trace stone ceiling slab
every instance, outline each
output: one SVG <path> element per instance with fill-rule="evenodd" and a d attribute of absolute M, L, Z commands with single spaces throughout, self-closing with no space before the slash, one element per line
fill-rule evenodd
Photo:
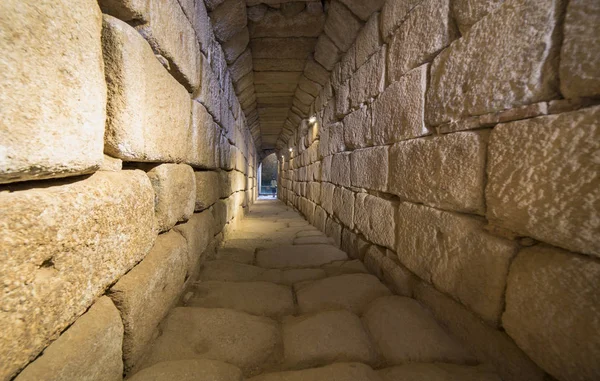
<path fill-rule="evenodd" d="M 306 59 L 312 52 L 316 43 L 316 38 L 251 38 L 250 46 L 254 58 L 267 58 L 271 59 L 276 58 Z"/>

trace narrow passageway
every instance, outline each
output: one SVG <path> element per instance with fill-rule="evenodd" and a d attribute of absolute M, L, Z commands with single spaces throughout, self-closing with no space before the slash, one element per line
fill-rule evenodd
<path fill-rule="evenodd" d="M 305 221 L 298 213 L 276 200 L 260 200 L 219 249 L 215 259 L 205 262 L 199 278 L 186 293 L 180 305 L 174 308 L 163 322 L 161 332 L 132 380 L 242 380 L 346 380 L 383 381 L 406 380 L 501 380 L 485 366 L 477 364 L 477 360 L 437 323 L 430 312 L 413 299 L 394 295 L 377 277 L 370 275 L 360 260 L 351 258 L 333 245 L 329 238 Z"/>

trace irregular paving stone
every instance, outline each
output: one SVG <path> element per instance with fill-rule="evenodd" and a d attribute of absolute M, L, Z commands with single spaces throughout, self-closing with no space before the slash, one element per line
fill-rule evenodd
<path fill-rule="evenodd" d="M 63 380 L 98 380 L 117 381 L 122 380 L 123 369 L 122 352 L 123 326 L 119 312 L 108 297 L 100 297 L 87 312 L 83 315 L 56 340 L 50 346 L 46 348 L 41 356 L 31 363 L 16 377 L 14 381 Z"/>
<path fill-rule="evenodd" d="M 292 293 L 289 287 L 279 285 L 267 282 L 230 282 L 206 281 L 195 284 L 192 290 L 195 294 L 186 304 L 186 306 L 193 307 L 218 308 L 226 308 L 246 312 L 253 315 L 277 317 L 293 314 L 294 310 L 294 305 Z"/>
<path fill-rule="evenodd" d="M 364 273 L 368 273 L 368 271 L 365 267 L 360 260 L 351 260 L 349 261 L 341 261 L 333 262 L 322 267 L 326 272 L 328 277 L 341 275 L 345 274 Z"/>
<path fill-rule="evenodd" d="M 157 331 L 158 325 L 167 314 L 182 293 L 187 271 L 188 262 L 187 242 L 179 233 L 172 231 L 165 234 L 159 235 L 153 248 L 141 262 L 115 284 L 109 291 L 109 295 L 121 313 L 125 330 L 123 342 L 123 356 L 126 373 L 137 365 Z"/>
<path fill-rule="evenodd" d="M 291 369 L 297 369 L 313 367 L 335 362 L 350 362 L 355 361 L 370 364 L 377 364 L 378 356 L 359 318 L 355 315 L 347 311 L 329 311 L 311 315 L 286 318 L 283 322 L 282 332 L 284 351 L 284 366 Z"/>
<path fill-rule="evenodd" d="M 242 312 L 225 309 L 214 309 L 183 307 L 174 308 L 163 323 L 163 333 L 155 342 L 149 354 L 145 365 L 148 366 L 165 361 L 189 359 L 209 359 L 223 361 L 238 366 L 247 377 L 261 372 L 264 367 L 276 362 L 278 357 L 277 348 L 281 341 L 278 324 L 269 318 L 254 316 Z"/>
<path fill-rule="evenodd" d="M 600 94 L 600 44 L 600 26 L 598 22 L 600 15 L 600 5 L 596 2 L 590 2 L 583 0 L 569 1 L 566 13 L 560 59 L 560 88 L 564 98 L 592 97 Z"/>
<path fill-rule="evenodd" d="M 212 260 L 206 262 L 199 278 L 204 281 L 208 281 L 212 280 L 219 281 L 229 281 L 240 282 L 258 280 L 260 275 L 264 273 L 265 269 L 259 267 L 231 261 L 227 260 Z"/>
<path fill-rule="evenodd" d="M 560 2 L 553 0 L 507 0 L 497 9 L 471 28 L 467 34 L 437 56 L 432 64 L 430 84 L 427 94 L 426 121 L 431 126 L 473 115 L 479 115 L 555 98 L 558 94 L 557 58 L 559 45 L 556 24 L 562 12 Z"/>
<path fill-rule="evenodd" d="M 396 205 L 393 201 L 386 200 L 360 192 L 356 197 L 355 208 L 355 217 L 356 227 L 364 234 L 366 239 L 373 243 L 393 249 L 395 242 Z"/>
<path fill-rule="evenodd" d="M 0 47 L 4 53 L 0 65 L 0 92 L 2 96 L 0 114 L 0 139 L 2 146 L 0 157 L 0 183 L 70 176 L 92 172 L 99 168 L 103 161 L 103 139 L 105 119 L 106 89 L 102 71 L 101 30 L 101 13 L 95 1 L 86 0 L 73 4 L 69 0 L 30 3 L 15 1 L 3 1 L 0 5 Z M 73 30 L 78 31 L 74 39 Z"/>
<path fill-rule="evenodd" d="M 454 0 L 451 4 L 452 13 L 455 19 L 460 32 L 464 36 L 469 31 L 471 27 L 489 13 L 499 7 L 505 0 L 489 0 L 485 1 L 473 0 Z"/>
<path fill-rule="evenodd" d="M 600 148 L 600 106 L 582 110 L 499 125 L 492 131 L 488 160 L 488 183 L 486 190 L 487 216 L 491 223 L 521 234 L 571 250 L 593 255 L 600 256 L 600 242 L 597 238 L 600 227 L 600 193 L 599 180 L 600 166 L 595 156 Z"/>
<path fill-rule="evenodd" d="M 220 194 L 220 190 L 218 186 L 219 180 L 217 172 L 209 171 L 203 171 L 201 172 L 194 172 L 196 187 L 195 211 L 201 211 L 213 205 L 219 198 Z"/>
<path fill-rule="evenodd" d="M 369 366 L 359 363 L 335 363 L 324 367 L 295 371 L 290 371 L 264 374 L 250 379 L 249 381 L 321 381 L 325 380 L 354 381 L 381 381 L 376 372 L 372 370 Z"/>
<path fill-rule="evenodd" d="M 190 166 L 182 164 L 162 164 L 150 170 L 147 174 L 151 182 L 155 192 L 155 207 L 157 220 L 160 231 L 166 231 L 170 229 L 178 222 L 188 220 L 194 212 L 196 195 L 195 180 L 193 169 Z"/>
<path fill-rule="evenodd" d="M 332 242 L 328 237 L 324 236 L 323 236 L 321 232 L 319 236 L 298 237 L 294 239 L 293 244 L 296 245 L 303 245 L 324 244 L 331 244 Z"/>
<path fill-rule="evenodd" d="M 223 362 L 203 359 L 196 359 L 192 360 L 180 360 L 160 362 L 137 373 L 132 377 L 127 380 L 132 381 L 163 381 L 167 380 L 188 381 L 206 380 L 215 381 L 243 381 L 243 376 L 241 370 L 235 366 Z"/>
<path fill-rule="evenodd" d="M 363 320 L 368 331 L 389 365 L 399 365 L 411 362 L 436 362 L 471 363 L 476 361 L 461 345 L 448 335 L 425 308 L 413 299 L 396 296 L 389 296 L 380 298 L 371 303 L 363 316 Z"/>
<path fill-rule="evenodd" d="M 299 246 L 285 246 L 261 250 L 257 251 L 256 261 L 257 265 L 264 268 L 291 268 L 295 267 L 299 268 L 316 267 L 338 260 L 343 260 L 347 259 L 347 255 L 340 250 L 330 245 L 301 245 Z"/>
<path fill-rule="evenodd" d="M 362 313 L 371 301 L 378 297 L 382 296 L 389 295 L 390 291 L 375 277 L 369 274 L 347 274 L 314 281 L 310 281 L 297 284 L 294 287 L 296 294 L 300 313 L 307 313 L 324 310 L 341 309 L 345 309 L 358 314 Z"/>
<path fill-rule="evenodd" d="M 397 143 L 390 148 L 389 163 L 389 172 L 395 174 L 389 178 L 388 192 L 397 195 L 402 199 L 435 207 L 442 209 L 483 215 L 485 211 L 484 190 L 487 178 L 486 171 L 488 131 L 482 132 L 462 132 L 441 136 L 437 136 L 430 139 L 415 139 Z"/>
<path fill-rule="evenodd" d="M 373 147 L 363 149 L 353 150 L 350 156 L 350 168 L 351 182 L 352 186 L 374 190 L 387 191 L 388 187 L 388 172 L 390 167 L 388 163 L 388 147 Z M 398 176 L 397 172 L 393 172 L 392 180 Z"/>
<path fill-rule="evenodd" d="M 484 221 L 461 214 L 446 212 L 424 206 L 402 202 L 398 208 L 396 236 L 398 257 L 403 264 L 422 279 L 433 284 L 439 290 L 449 294 L 478 314 L 491 325 L 497 325 L 503 306 L 503 295 L 506 283 L 506 276 L 510 262 L 516 253 L 517 246 L 514 242 L 491 235 L 483 230 Z M 482 292 L 487 297 L 481 298 Z"/>
<path fill-rule="evenodd" d="M 217 254 L 217 259 L 227 260 L 230 261 L 248 264 L 253 264 L 255 258 L 254 250 L 248 250 L 235 247 L 235 248 L 220 248 Z"/>
<path fill-rule="evenodd" d="M 596 333 L 600 330 L 600 320 L 598 310 L 600 303 L 600 295 L 597 288 L 600 283 L 600 262 L 596 259 L 544 245 L 538 245 L 522 250 L 513 262 L 508 275 L 506 298 L 506 310 L 503 315 L 502 322 L 507 332 L 524 351 L 538 364 L 554 377 L 563 380 L 592 380 L 600 378 L 600 366 L 597 360 L 600 355 L 600 339 Z"/>
<path fill-rule="evenodd" d="M 102 39 L 104 52 L 105 70 L 108 86 L 107 122 L 105 137 L 105 151 L 112 156 L 128 161 L 184 161 L 188 152 L 191 102 L 187 91 L 167 72 L 156 58 L 149 45 L 131 26 L 105 14 L 104 18 Z M 168 108 L 168 113 L 161 112 Z M 165 124 L 171 127 L 164 128 Z"/>
<path fill-rule="evenodd" d="M 383 381 L 414 380 L 441 381 L 451 381 L 455 380 L 468 381 L 501 381 L 502 379 L 484 366 L 463 366 L 451 364 L 443 364 L 409 364 L 383 369 L 377 372 Z"/>
<path fill-rule="evenodd" d="M 144 257 L 153 245 L 156 235 L 154 224 L 154 193 L 146 174 L 141 171 L 121 171 L 117 172 L 100 172 L 79 181 L 48 183 L 46 188 L 34 189 L 9 188 L 0 193 L 0 246 L 4 254 L 0 258 L 0 271 L 5 285 L 2 290 L 2 311 L 0 319 L 4 332 L 0 340 L 0 378 L 8 378 L 36 357 L 43 348 L 70 324 L 107 288 Z"/>

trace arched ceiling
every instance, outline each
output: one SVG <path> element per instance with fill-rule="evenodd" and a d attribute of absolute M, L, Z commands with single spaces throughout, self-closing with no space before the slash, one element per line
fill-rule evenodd
<path fill-rule="evenodd" d="M 304 118 L 308 118 L 311 105 L 323 86 L 327 83 L 331 71 L 344 53 L 351 47 L 358 33 L 372 13 L 380 9 L 385 0 L 305 0 L 301 1 L 281 0 L 205 0 L 216 39 L 221 43 L 236 91 L 257 148 L 265 156 L 276 148 L 278 142 L 287 139 Z"/>

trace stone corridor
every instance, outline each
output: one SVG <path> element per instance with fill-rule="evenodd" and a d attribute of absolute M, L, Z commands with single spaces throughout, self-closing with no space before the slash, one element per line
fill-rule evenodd
<path fill-rule="evenodd" d="M 160 327 L 161 333 L 130 381 L 171 380 L 186 381 L 199 380 L 238 381 L 244 378 L 253 381 L 317 381 L 321 380 L 370 381 L 424 380 L 499 381 L 499 377 L 484 365 L 478 365 L 477 359 L 437 323 L 432 313 L 414 299 L 395 295 L 376 277 L 371 275 L 360 260 L 351 258 L 333 245 L 331 239 L 309 224 L 296 212 L 279 201 L 259 200 L 248 215 L 217 252 L 215 259 L 206 261 L 198 278 L 184 294 L 182 302 L 170 312 Z"/>

